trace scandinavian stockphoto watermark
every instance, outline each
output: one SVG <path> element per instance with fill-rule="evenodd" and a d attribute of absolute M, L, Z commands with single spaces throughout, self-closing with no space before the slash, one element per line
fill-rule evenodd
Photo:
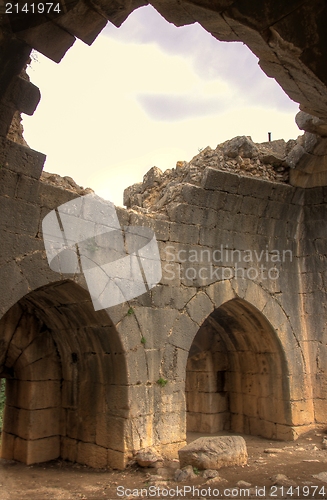
<path fill-rule="evenodd" d="M 203 285 L 234 278 L 265 281 L 279 279 L 281 265 L 286 262 L 291 262 L 293 258 L 291 250 L 260 249 L 244 250 L 232 249 L 222 243 L 219 248 L 211 249 L 196 245 L 183 247 L 179 245 L 167 244 L 163 246 L 163 253 L 160 255 L 156 237 L 152 228 L 140 226 L 127 226 L 121 227 L 114 204 L 101 198 L 93 193 L 70 201 L 59 206 L 44 217 L 42 224 L 44 242 L 49 266 L 53 271 L 63 274 L 74 274 L 83 273 L 86 281 L 95 311 L 110 307 L 135 298 L 147 292 L 161 281 L 163 269 L 165 284 L 175 284 L 176 278 L 185 284 L 185 280 L 194 284 Z"/>
<path fill-rule="evenodd" d="M 162 274 L 161 264 L 158 246 L 154 232 L 150 228 L 138 226 L 127 226 L 121 227 L 114 204 L 101 198 L 94 194 L 90 194 L 74 199 L 60 206 L 45 216 L 42 223 L 43 237 L 49 266 L 53 271 L 64 274 L 72 274 L 83 273 L 85 278 L 95 311 L 119 304 L 134 298 L 146 292 L 152 288 L 161 280 Z"/>
<path fill-rule="evenodd" d="M 283 250 L 269 249 L 267 244 L 266 249 L 247 249 L 241 250 L 229 248 L 229 246 L 221 244 L 219 248 L 182 248 L 171 245 L 165 246 L 165 263 L 163 266 L 166 281 L 174 281 L 177 276 L 179 280 L 195 281 L 204 285 L 218 281 L 229 280 L 233 278 L 237 278 L 262 281 L 269 280 L 277 280 L 280 275 L 280 268 L 283 263 L 288 262 L 292 262 L 293 258 L 291 249 Z"/>

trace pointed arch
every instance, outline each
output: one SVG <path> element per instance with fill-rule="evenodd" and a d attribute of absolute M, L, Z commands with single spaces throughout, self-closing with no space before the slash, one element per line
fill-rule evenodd
<path fill-rule="evenodd" d="M 2 445 L 2 457 L 21 461 L 28 464 L 45 461 L 59 457 L 97 467 L 109 466 L 123 468 L 126 462 L 125 432 L 127 419 L 126 409 L 128 397 L 127 374 L 124 351 L 118 333 L 106 311 L 94 311 L 88 292 L 72 281 L 66 280 L 42 287 L 26 295 L 8 311 L 0 321 L 0 340 L 3 347 L 0 373 L 6 373 L 7 382 Z"/>

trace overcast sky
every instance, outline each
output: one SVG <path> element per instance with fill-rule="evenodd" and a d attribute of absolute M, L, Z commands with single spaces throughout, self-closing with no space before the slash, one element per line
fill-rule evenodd
<path fill-rule="evenodd" d="M 241 43 L 220 43 L 197 24 L 179 28 L 167 22 L 150 6 L 135 10 L 119 30 L 109 23 L 91 47 L 77 41 L 58 66 L 39 54 L 28 71 L 32 82 L 41 88 L 41 101 L 33 117 L 24 117 L 25 139 L 32 148 L 47 154 L 46 171 L 70 176 L 85 187 L 91 187 L 100 195 L 122 206 L 123 188 L 141 180 L 146 171 L 154 165 L 163 170 L 174 167 L 178 160 L 189 160 L 207 145 L 214 146 L 237 135 L 250 135 L 255 142 L 267 141 L 268 130 L 274 139 L 296 138 L 300 133 L 294 121 L 299 106 L 290 100 L 274 80 L 268 78 L 259 68 L 256 57 Z"/>

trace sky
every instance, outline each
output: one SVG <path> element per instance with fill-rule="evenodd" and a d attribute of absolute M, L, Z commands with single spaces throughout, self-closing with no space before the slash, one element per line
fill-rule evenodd
<path fill-rule="evenodd" d="M 41 89 L 41 100 L 32 118 L 23 114 L 24 137 L 30 147 L 47 155 L 44 171 L 70 176 L 80 185 L 94 189 L 96 193 L 123 207 L 123 189 L 142 180 L 143 176 L 151 167 L 156 166 L 163 170 L 175 167 L 177 161 L 188 161 L 209 144 L 213 149 L 220 143 L 239 135 L 249 135 L 256 142 L 266 141 L 270 131 L 273 139 L 291 139 L 301 134 L 294 121 L 299 105 L 291 101 L 275 81 L 264 74 L 258 65 L 258 60 L 244 44 L 219 42 L 197 24 L 177 28 L 162 18 L 150 5 L 134 11 L 119 29 L 109 23 L 92 45 L 88 46 L 77 40 L 58 65 L 38 53 L 28 70 L 31 81 Z"/>

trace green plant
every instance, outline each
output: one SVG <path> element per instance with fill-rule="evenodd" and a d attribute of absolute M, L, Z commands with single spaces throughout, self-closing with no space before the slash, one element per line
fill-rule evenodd
<path fill-rule="evenodd" d="M 157 380 L 157 384 L 161 386 L 162 387 L 164 387 L 168 382 L 169 381 L 161 377 Z"/>
<path fill-rule="evenodd" d="M 127 313 L 129 315 L 135 314 L 134 313 L 134 311 L 132 307 L 130 307 Z"/>
<path fill-rule="evenodd" d="M 199 475 L 200 473 L 199 469 L 197 467 L 193 467 L 193 470 L 194 474 Z"/>
<path fill-rule="evenodd" d="M 146 341 L 145 337 L 143 335 L 141 339 L 141 344 L 145 345 Z"/>

